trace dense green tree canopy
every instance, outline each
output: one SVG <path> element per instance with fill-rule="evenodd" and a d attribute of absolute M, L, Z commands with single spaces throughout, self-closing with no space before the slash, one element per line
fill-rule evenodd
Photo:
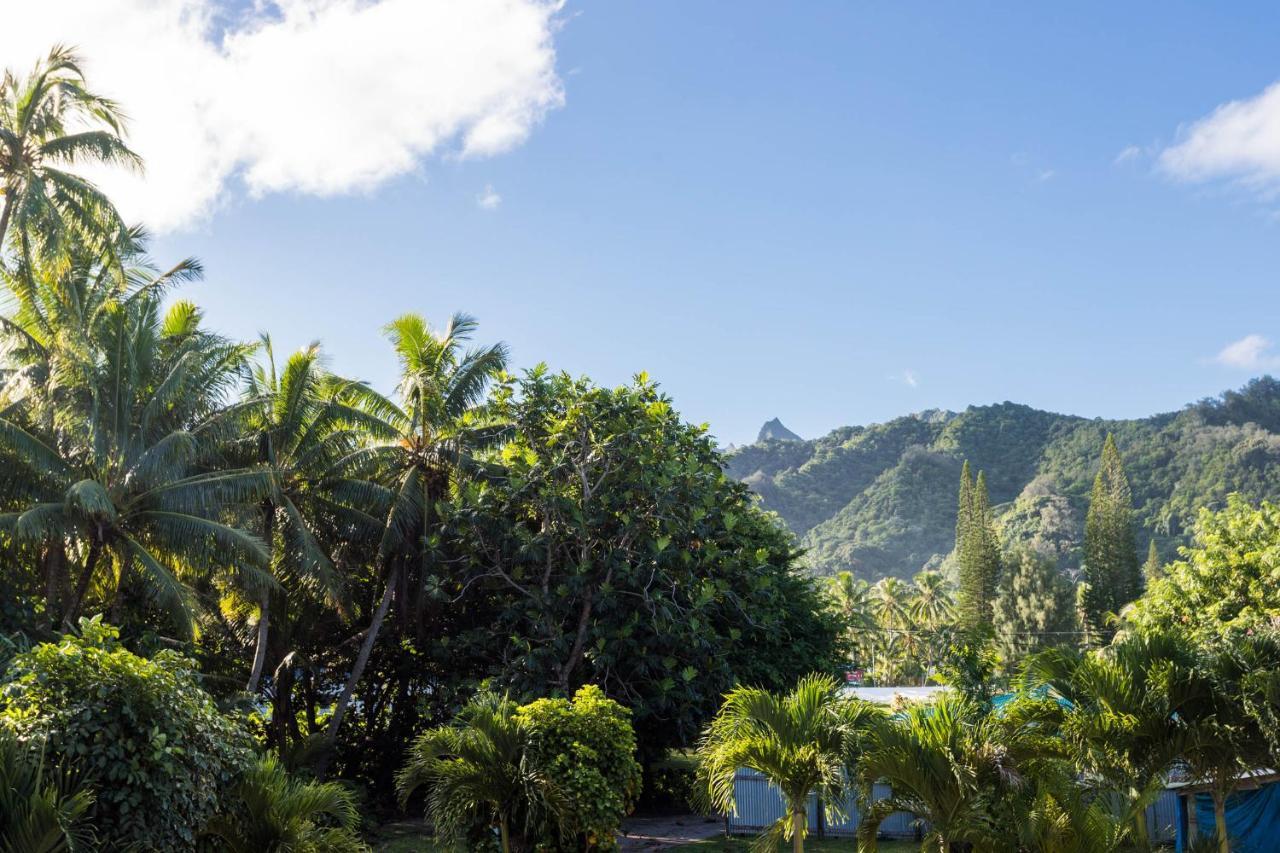
<path fill-rule="evenodd" d="M 1280 622 L 1280 506 L 1267 501 L 1255 506 L 1240 496 L 1231 496 L 1225 509 L 1215 512 L 1204 509 L 1198 518 L 1192 546 L 1184 549 L 1181 559 L 1164 566 L 1164 576 L 1154 581 L 1143 598 L 1133 606 L 1129 617 L 1140 626 L 1184 630 L 1198 637 L 1208 638 L 1240 633 Z"/>
<path fill-rule="evenodd" d="M 746 489 L 727 477 L 705 429 L 684 424 L 655 385 L 642 376 L 634 384 L 610 390 L 564 375 L 538 370 L 500 386 L 491 414 L 512 429 L 501 455 L 502 475 L 469 484 L 460 494 L 455 533 L 471 564 L 471 583 L 485 585 L 496 601 L 493 632 L 508 639 L 501 666 L 502 677 L 518 692 L 568 691 L 592 681 L 633 709 L 638 730 L 647 747 L 691 742 L 723 693 L 736 682 L 778 686 L 815 664 L 835 669 L 841 659 L 837 625 L 826 613 L 813 582 L 796 574 L 790 536 L 753 506 Z"/>

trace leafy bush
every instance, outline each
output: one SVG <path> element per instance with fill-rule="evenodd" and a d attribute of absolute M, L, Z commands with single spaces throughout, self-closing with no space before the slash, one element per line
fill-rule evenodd
<path fill-rule="evenodd" d="M 5 728 L 0 727 L 0 851 L 40 851 L 44 853 L 59 853 L 93 849 L 93 836 L 86 818 L 93 801 L 92 795 L 70 783 L 62 772 L 45 767 L 42 743 L 23 743 Z"/>
<path fill-rule="evenodd" d="M 210 696 L 201 689 L 194 662 L 168 650 L 146 660 L 119 646 L 117 630 L 96 620 L 81 620 L 81 637 L 66 635 L 60 642 L 42 644 L 13 658 L 0 697 L 0 721 L 24 739 L 46 738 L 50 754 L 65 756 L 74 761 L 85 785 L 95 793 L 94 819 L 103 849 L 120 849 L 133 845 L 150 850 L 192 850 L 205 823 L 219 810 L 222 793 L 231 788 L 250 757 L 249 738 L 240 726 L 218 712 Z"/>
<path fill-rule="evenodd" d="M 588 684 L 579 689 L 571 701 L 562 698 L 537 700 L 520 708 L 517 713 L 528 733 L 526 760 L 555 782 L 568 802 L 560 817 L 561 826 L 536 833 L 540 839 L 569 838 L 569 844 L 552 840 L 541 840 L 538 850 L 614 850 L 621 821 L 633 806 L 641 785 L 641 769 L 635 758 L 636 742 L 628 709 L 607 698 L 598 686 Z"/>

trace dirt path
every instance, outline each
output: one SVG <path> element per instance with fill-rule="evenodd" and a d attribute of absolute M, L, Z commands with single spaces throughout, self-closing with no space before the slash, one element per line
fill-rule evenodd
<path fill-rule="evenodd" d="M 721 818 L 692 815 L 683 815 L 658 818 L 633 818 L 624 821 L 622 834 L 620 838 L 622 852 L 660 850 L 718 836 L 724 832 L 724 822 Z"/>

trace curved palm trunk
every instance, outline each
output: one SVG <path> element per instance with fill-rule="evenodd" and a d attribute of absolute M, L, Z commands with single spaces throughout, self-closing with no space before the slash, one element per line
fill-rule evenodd
<path fill-rule="evenodd" d="M 399 568 L 393 568 L 387 579 L 381 600 L 372 618 L 356 660 L 344 686 L 343 691 L 336 704 L 327 734 L 328 747 L 317 769 L 317 776 L 323 779 L 329 755 L 355 688 L 363 673 L 389 607 L 399 577 Z"/>

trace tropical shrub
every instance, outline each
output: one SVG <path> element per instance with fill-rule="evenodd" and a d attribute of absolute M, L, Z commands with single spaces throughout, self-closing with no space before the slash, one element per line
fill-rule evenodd
<path fill-rule="evenodd" d="M 992 845 L 1009 828 L 1000 821 L 1011 790 L 1005 781 L 1017 778 L 1017 764 L 998 720 L 985 705 L 950 691 L 929 703 L 914 704 L 876 729 L 858 763 L 863 798 L 870 803 L 858 827 L 863 850 L 875 852 L 879 826 L 892 812 L 907 811 L 928 824 L 924 850 L 952 851 L 955 844 Z M 871 802 L 875 783 L 888 783 L 891 795 Z"/>
<path fill-rule="evenodd" d="M 264 757 L 246 771 L 226 812 L 211 820 L 205 834 L 219 842 L 219 849 L 231 853 L 366 853 L 369 849 L 357 834 L 360 818 L 353 794 L 340 784 L 293 780 L 275 757 Z"/>
<path fill-rule="evenodd" d="M 191 850 L 206 822 L 220 809 L 223 792 L 231 789 L 250 757 L 248 734 L 236 722 L 220 714 L 209 695 L 203 690 L 193 661 L 166 650 L 147 660 L 119 646 L 117 630 L 96 620 L 81 620 L 81 636 L 66 635 L 58 643 L 45 643 L 15 657 L 9 665 L 7 682 L 0 691 L 0 721 L 23 739 L 46 738 L 49 753 L 73 759 L 86 787 L 95 795 L 94 819 L 103 849 L 120 849 L 133 844 L 152 851 Z"/>
<path fill-rule="evenodd" d="M 863 739 L 880 724 L 879 713 L 866 703 L 840 696 L 838 682 L 831 676 L 812 675 L 802 679 L 790 693 L 781 696 L 758 688 L 737 687 L 726 696 L 724 705 L 707 730 L 699 750 L 700 761 L 698 783 L 712 807 L 727 814 L 735 812 L 735 777 L 743 766 L 763 774 L 780 791 L 786 811 L 761 838 L 757 846 L 760 850 L 774 849 L 782 838 L 791 838 L 794 852 L 802 853 L 807 829 L 807 806 L 810 795 L 817 794 L 832 822 L 844 818 L 842 810 L 856 782 L 849 768 L 861 750 Z"/>
<path fill-rule="evenodd" d="M 410 748 L 407 763 L 397 775 L 397 787 L 402 805 L 419 789 L 425 789 L 425 810 L 438 838 L 445 843 L 470 842 L 474 848 L 497 828 L 502 853 L 526 849 L 529 832 L 542 813 L 559 809 L 563 802 L 558 788 L 525 757 L 529 730 L 521 721 L 517 703 L 504 696 L 483 693 L 470 701 L 450 724 L 422 732 Z"/>
<path fill-rule="evenodd" d="M 598 686 L 588 684 L 577 691 L 572 700 L 560 698 L 537 700 L 517 710 L 517 718 L 527 732 L 526 760 L 534 770 L 554 782 L 565 801 L 560 809 L 546 814 L 541 828 L 534 834 L 539 840 L 539 851 L 616 850 L 616 834 L 625 815 L 631 810 L 640 791 L 641 769 L 635 757 L 636 741 L 628 709 L 605 696 Z"/>
<path fill-rule="evenodd" d="M 23 743 L 7 728 L 0 726 L 0 851 L 7 853 L 73 853 L 92 850 L 94 839 L 86 817 L 94 799 L 89 793 L 73 784 L 61 770 L 47 767 L 43 757 L 43 742 Z"/>

